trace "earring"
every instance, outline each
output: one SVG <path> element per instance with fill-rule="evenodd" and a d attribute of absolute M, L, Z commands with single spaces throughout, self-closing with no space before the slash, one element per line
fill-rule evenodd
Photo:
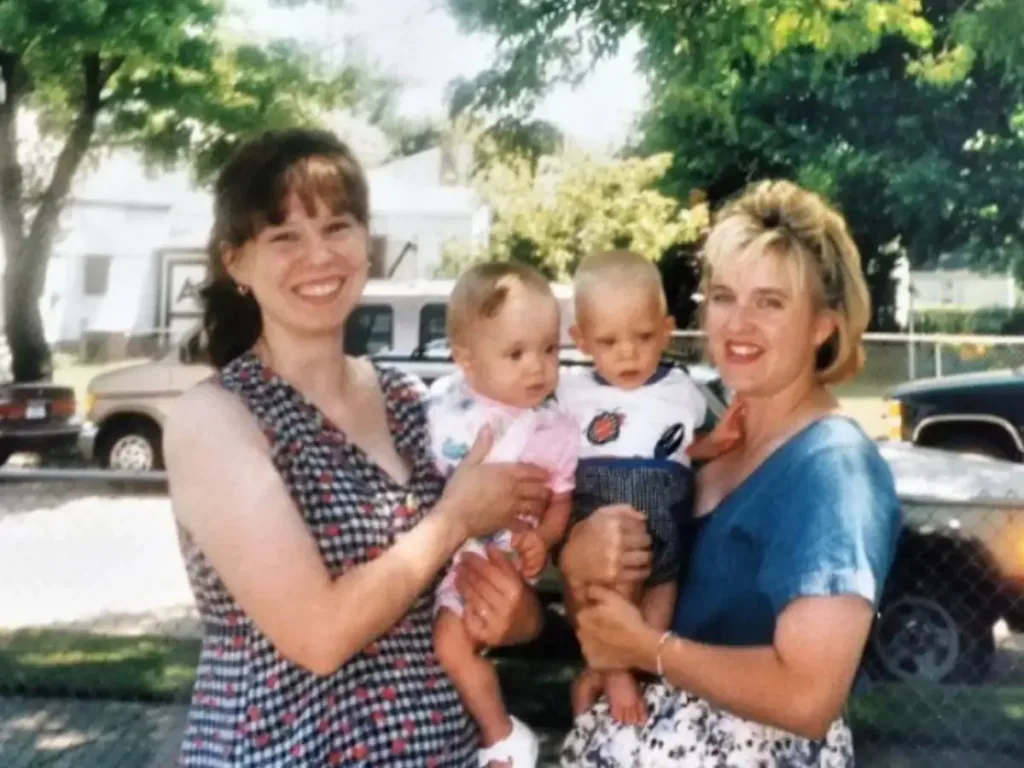
<path fill-rule="evenodd" d="M 243 284 L 237 284 L 236 289 L 239 295 L 244 296 L 248 295 L 250 290 L 249 287 Z"/>

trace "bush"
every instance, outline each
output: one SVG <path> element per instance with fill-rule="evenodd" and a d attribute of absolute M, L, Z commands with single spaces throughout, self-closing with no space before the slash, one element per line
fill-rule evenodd
<path fill-rule="evenodd" d="M 948 309 L 920 310 L 914 313 L 914 333 L 998 335 L 1013 335 L 1024 334 L 1024 307 L 992 307 L 974 310 Z"/>

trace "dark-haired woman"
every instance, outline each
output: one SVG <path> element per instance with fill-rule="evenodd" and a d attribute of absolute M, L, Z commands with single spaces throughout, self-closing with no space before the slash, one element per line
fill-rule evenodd
<path fill-rule="evenodd" d="M 343 326 L 366 285 L 369 206 L 365 175 L 347 148 L 330 134 L 305 130 L 265 134 L 241 148 L 223 170 L 216 186 L 204 324 L 217 374 L 177 401 L 165 427 L 165 453 L 185 563 L 203 623 L 202 652 L 180 760 L 183 766 L 463 766 L 475 763 L 476 731 L 431 650 L 431 591 L 451 556 L 465 539 L 503 528 L 518 514 L 538 512 L 547 501 L 543 472 L 523 465 L 481 465 L 490 437 L 482 435 L 472 455 L 445 488 L 428 455 L 420 385 L 403 374 L 344 354 Z M 471 632 L 486 646 L 526 640 L 539 630 L 541 612 L 503 558 L 470 560 L 464 584 Z"/>

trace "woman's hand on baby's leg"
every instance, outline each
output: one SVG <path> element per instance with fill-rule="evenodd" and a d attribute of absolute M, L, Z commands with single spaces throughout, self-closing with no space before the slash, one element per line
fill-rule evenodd
<path fill-rule="evenodd" d="M 526 584 L 510 560 L 507 552 L 488 546 L 486 558 L 473 553 L 465 553 L 458 564 L 456 583 L 460 593 L 466 601 L 465 626 L 471 637 L 481 646 L 494 647 L 524 643 L 536 638 L 543 626 L 543 609 L 537 596 Z"/>
<path fill-rule="evenodd" d="M 528 580 L 533 579 L 540 575 L 547 563 L 547 548 L 545 542 L 537 531 L 531 529 L 514 533 L 512 539 L 512 544 L 519 557 L 521 571 L 524 578 Z"/>

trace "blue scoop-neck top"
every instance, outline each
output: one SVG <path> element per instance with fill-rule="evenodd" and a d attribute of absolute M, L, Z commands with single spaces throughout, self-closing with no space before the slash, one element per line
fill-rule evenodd
<path fill-rule="evenodd" d="M 705 643 L 732 646 L 771 645 L 778 616 L 792 601 L 804 596 L 859 595 L 877 607 L 886 576 L 892 564 L 901 525 L 901 513 L 892 473 L 875 444 L 856 423 L 842 416 L 828 416 L 811 423 L 777 449 L 709 514 L 691 522 L 692 547 L 683 576 L 672 629 L 678 634 Z"/>

